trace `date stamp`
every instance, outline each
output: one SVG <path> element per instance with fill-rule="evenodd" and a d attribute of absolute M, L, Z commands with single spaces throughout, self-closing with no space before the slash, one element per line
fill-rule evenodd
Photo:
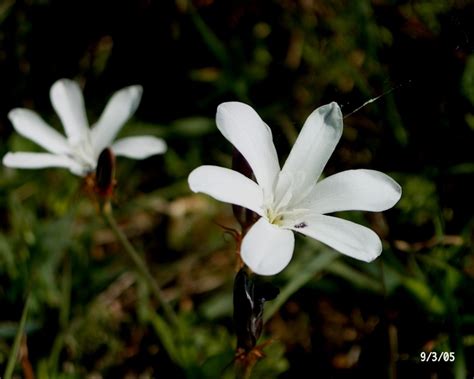
<path fill-rule="evenodd" d="M 453 352 L 440 352 L 433 351 L 429 352 L 421 352 L 420 355 L 420 361 L 423 362 L 454 362 L 455 360 L 455 353 Z"/>

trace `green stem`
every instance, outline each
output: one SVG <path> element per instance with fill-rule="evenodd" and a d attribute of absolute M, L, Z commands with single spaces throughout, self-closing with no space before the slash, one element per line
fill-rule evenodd
<path fill-rule="evenodd" d="M 236 361 L 235 367 L 236 371 L 236 379 L 249 379 L 251 378 L 252 370 L 256 363 L 255 359 L 246 359 L 243 361 Z"/>
<path fill-rule="evenodd" d="M 192 21 L 201 37 L 209 49 L 225 68 L 229 68 L 229 57 L 228 59 L 226 48 L 222 41 L 218 39 L 216 35 L 208 25 L 204 21 L 199 14 L 190 3 L 190 13 Z"/>
<path fill-rule="evenodd" d="M 119 227 L 113 215 L 110 203 L 106 203 L 103 208 L 103 214 L 105 219 L 117 238 L 120 242 L 128 256 L 132 260 L 140 274 L 143 276 L 147 284 L 162 307 L 165 315 L 169 322 L 178 328 L 179 326 L 179 321 L 174 311 L 167 301 L 165 300 L 162 292 L 147 267 L 145 262 L 132 245 Z"/>
<path fill-rule="evenodd" d="M 17 360 L 20 347 L 21 341 L 23 335 L 26 322 L 30 299 L 30 294 L 28 294 L 25 302 L 17 332 L 16 333 L 14 342 L 8 361 L 4 375 L 4 379 L 11 379 L 15 366 Z"/>
<path fill-rule="evenodd" d="M 61 301 L 59 317 L 60 332 L 55 338 L 48 362 L 50 372 L 56 372 L 59 364 L 59 358 L 65 342 L 65 337 L 67 332 L 69 317 L 71 302 L 71 284 L 72 278 L 71 265 L 68 257 L 66 254 L 64 262 L 63 273 L 61 282 L 62 294 L 62 301 Z"/>

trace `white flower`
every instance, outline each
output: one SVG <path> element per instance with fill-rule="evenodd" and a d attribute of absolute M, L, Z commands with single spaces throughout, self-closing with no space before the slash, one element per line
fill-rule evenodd
<path fill-rule="evenodd" d="M 343 128 L 343 120 L 339 106 L 334 102 L 316 109 L 307 119 L 282 169 L 273 143 L 271 130 L 250 106 L 236 101 L 220 104 L 217 110 L 216 120 L 218 128 L 227 140 L 231 142 L 247 160 L 255 175 L 257 183 L 236 171 L 215 166 L 201 166 L 194 170 L 188 178 L 190 188 L 195 192 L 203 192 L 221 201 L 238 205 L 254 211 L 262 217 L 248 230 L 241 244 L 241 258 L 256 273 L 262 275 L 273 275 L 284 269 L 290 261 L 294 250 L 294 232 L 298 232 L 318 240 L 346 255 L 365 261 L 371 261 L 380 255 L 382 248 L 381 240 L 373 231 L 361 225 L 325 214 L 347 210 L 382 211 L 393 207 L 401 197 L 401 187 L 390 177 L 378 171 L 361 169 L 344 171 L 326 178 L 316 183 L 341 136 Z"/>
<path fill-rule="evenodd" d="M 87 119 L 82 92 L 76 82 L 66 79 L 60 79 L 53 84 L 50 91 L 51 102 L 63 125 L 66 138 L 49 125 L 36 113 L 28 109 L 18 108 L 11 110 L 8 116 L 16 131 L 45 149 L 50 153 L 10 152 L 3 157 L 3 164 L 10 167 L 23 168 L 30 168 L 61 167 L 67 168 L 74 174 L 83 176 L 95 170 L 99 154 L 105 147 L 110 147 L 115 155 L 138 159 L 143 159 L 152 155 L 166 152 L 166 145 L 164 141 L 152 136 L 141 136 L 124 138 L 112 143 L 125 122 L 132 116 L 139 104 L 142 93 L 142 86 L 129 86 L 115 93 L 109 101 L 98 121 L 90 129 Z"/>

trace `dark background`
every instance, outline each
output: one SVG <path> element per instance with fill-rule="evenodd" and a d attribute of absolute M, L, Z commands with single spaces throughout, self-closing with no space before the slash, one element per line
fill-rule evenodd
<path fill-rule="evenodd" d="M 218 132 L 213 120 L 218 103 L 235 99 L 251 104 L 271 127 L 281 159 L 287 155 L 305 118 L 318 106 L 336 100 L 346 116 L 373 97 L 386 94 L 346 118 L 344 134 L 325 171 L 326 175 L 352 168 L 370 168 L 388 173 L 403 186 L 403 198 L 395 208 L 381 214 L 346 213 L 341 216 L 370 226 L 384 239 L 384 253 L 370 266 L 341 256 L 313 270 L 303 284 L 273 310 L 262 339 L 277 338 L 254 372 L 255 377 L 306 378 L 390 378 L 414 376 L 421 378 L 463 378 L 474 375 L 474 312 L 473 205 L 472 194 L 474 130 L 474 4 L 469 1 L 320 1 L 316 0 L 284 1 L 99 1 L 5 0 L 0 3 L 0 152 L 40 149 L 15 134 L 6 114 L 16 106 L 33 109 L 61 130 L 49 100 L 49 88 L 59 77 L 73 78 L 82 85 L 91 124 L 96 119 L 113 92 L 132 83 L 145 87 L 140 108 L 121 134 L 153 134 L 164 138 L 170 147 L 168 153 L 141 161 L 119 160 L 115 201 L 119 221 L 136 246 L 144 252 L 153 272 L 189 329 L 190 356 L 178 359 L 168 346 L 142 303 L 149 303 L 140 283 L 133 282 L 105 302 L 112 284 L 127 282 L 128 265 L 90 200 L 84 196 L 79 179 L 58 169 L 35 171 L 2 169 L 0 181 L 0 372 L 6 363 L 27 290 L 33 286 L 33 304 L 27 327 L 28 362 L 38 377 L 78 378 L 85 377 L 220 377 L 232 359 L 231 297 L 234 259 L 232 242 L 215 223 L 236 227 L 229 206 L 190 193 L 185 181 L 190 171 L 203 163 L 230 166 L 231 147 Z M 299 277 L 313 258 L 329 253 L 325 247 L 299 237 L 294 261 L 285 272 L 267 280 L 283 289 Z M 420 363 L 420 352 L 456 352 L 455 363 Z M 27 377 L 23 367 L 17 366 L 18 377 Z"/>

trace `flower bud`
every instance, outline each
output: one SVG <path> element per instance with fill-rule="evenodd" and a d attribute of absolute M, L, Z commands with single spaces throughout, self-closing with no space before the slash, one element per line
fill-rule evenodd
<path fill-rule="evenodd" d="M 108 199 L 112 196 L 115 185 L 115 156 L 110 148 L 105 148 L 99 156 L 95 176 L 95 189 L 99 196 L 103 198 Z"/>

